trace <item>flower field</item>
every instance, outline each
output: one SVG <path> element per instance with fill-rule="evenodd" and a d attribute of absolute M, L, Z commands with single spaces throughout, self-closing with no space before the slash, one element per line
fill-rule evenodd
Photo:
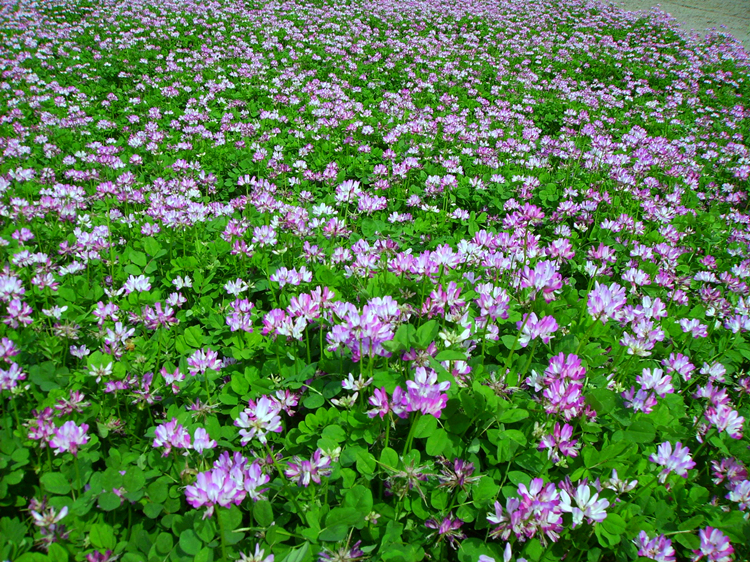
<path fill-rule="evenodd" d="M 750 332 L 750 55 L 729 36 L 687 37 L 664 12 L 634 13 L 591 1 L 419 0 L 168 1 L 164 0 L 4 0 L 0 13 L 0 561 L 33 561 L 476 562 L 744 561 L 750 559 L 750 451 L 748 445 Z"/>

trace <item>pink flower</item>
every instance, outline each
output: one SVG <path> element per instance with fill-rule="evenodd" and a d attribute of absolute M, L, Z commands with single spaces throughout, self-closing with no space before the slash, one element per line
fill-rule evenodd
<path fill-rule="evenodd" d="M 693 550 L 692 562 L 696 562 L 704 557 L 710 562 L 731 562 L 732 555 L 734 551 L 728 537 L 724 536 L 722 532 L 709 526 L 699 531 L 700 545 L 700 550 Z"/>
<path fill-rule="evenodd" d="M 601 320 L 603 324 L 606 324 L 608 319 L 619 320 L 620 312 L 626 302 L 625 288 L 620 287 L 616 282 L 609 286 L 601 284 L 597 281 L 593 290 L 589 293 L 588 304 L 588 313 L 596 320 Z"/>
<path fill-rule="evenodd" d="M 164 447 L 163 457 L 168 456 L 171 451 L 172 447 L 180 449 L 191 449 L 191 439 L 189 434 L 185 428 L 180 424 L 176 418 L 171 418 L 173 419 L 157 427 L 155 431 L 155 437 L 153 443 L 153 447 Z"/>
<path fill-rule="evenodd" d="M 591 494 L 591 488 L 586 484 L 580 484 L 577 488 L 572 498 L 565 489 L 560 492 L 560 509 L 565 512 L 570 512 L 573 516 L 573 529 L 582 522 L 585 517 L 589 524 L 603 521 L 607 517 L 606 508 L 609 507 L 609 502 L 605 499 L 598 500 L 598 493 Z"/>
<path fill-rule="evenodd" d="M 194 433 L 193 448 L 197 453 L 202 454 L 204 450 L 208 449 L 212 449 L 218 446 L 216 440 L 212 440 L 207 432 L 204 428 L 197 428 Z"/>
<path fill-rule="evenodd" d="M 685 447 L 679 442 L 675 443 L 674 454 L 672 450 L 672 444 L 668 441 L 659 445 L 656 454 L 650 455 L 649 460 L 657 464 L 665 467 L 658 476 L 660 482 L 664 483 L 668 475 L 673 472 L 687 479 L 687 471 L 695 467 L 696 463 L 691 459 L 689 449 Z"/>
<path fill-rule="evenodd" d="M 291 459 L 295 462 L 288 462 L 288 467 L 283 473 L 291 480 L 296 481 L 298 486 L 308 487 L 311 482 L 321 484 L 321 477 L 330 475 L 331 471 L 330 467 L 331 463 L 331 458 L 324 454 L 321 449 L 317 449 L 310 460 L 303 460 L 296 456 Z"/>
<path fill-rule="evenodd" d="M 66 452 L 70 452 L 77 457 L 78 448 L 88 442 L 89 438 L 86 433 L 89 427 L 86 423 L 78 427 L 73 421 L 69 421 L 54 430 L 54 436 L 50 441 L 50 446 L 55 449 L 55 454 Z"/>
<path fill-rule="evenodd" d="M 660 562 L 675 562 L 675 551 L 670 540 L 663 535 L 660 535 L 650 540 L 645 531 L 641 531 L 636 539 L 632 541 L 639 548 L 638 555 L 647 558 Z"/>
<path fill-rule="evenodd" d="M 195 351 L 187 360 L 190 374 L 194 376 L 199 373 L 203 374 L 209 369 L 216 371 L 220 371 L 222 364 L 218 357 L 218 353 L 208 348 Z"/>

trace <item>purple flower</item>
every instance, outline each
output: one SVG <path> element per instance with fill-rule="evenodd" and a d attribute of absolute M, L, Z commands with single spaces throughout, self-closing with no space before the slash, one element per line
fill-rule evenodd
<path fill-rule="evenodd" d="M 561 427 L 559 423 L 556 423 L 552 435 L 545 435 L 538 446 L 539 450 L 548 449 L 548 457 L 556 463 L 561 461 L 559 453 L 566 457 L 577 457 L 579 449 L 578 440 L 572 439 L 573 431 L 573 427 L 566 423 Z"/>
<path fill-rule="evenodd" d="M 384 418 L 390 411 L 387 392 L 384 388 L 373 390 L 373 396 L 370 397 L 368 401 L 374 408 L 367 411 L 367 416 L 371 418 L 378 416 Z"/>
<path fill-rule="evenodd" d="M 451 383 L 447 381 L 438 384 L 437 374 L 435 371 L 421 367 L 416 367 L 415 380 L 406 382 L 408 397 L 408 403 L 407 410 L 411 412 L 418 411 L 425 415 L 430 414 L 439 419 L 443 408 L 447 405 L 448 395 L 443 393 L 450 388 Z"/>
<path fill-rule="evenodd" d="M 744 480 L 734 485 L 734 486 L 726 497 L 728 499 L 739 504 L 738 506 L 741 511 L 744 511 L 750 507 L 750 481 Z"/>
<path fill-rule="evenodd" d="M 672 385 L 672 377 L 669 375 L 664 375 L 662 370 L 657 368 L 652 369 L 644 368 L 641 375 L 637 376 L 636 381 L 639 382 L 643 390 L 654 390 L 658 396 L 662 398 L 669 393 L 673 393 L 674 389 Z"/>
<path fill-rule="evenodd" d="M 317 449 L 310 460 L 303 460 L 296 456 L 292 457 L 294 462 L 288 462 L 288 467 L 284 472 L 287 478 L 296 482 L 298 486 L 308 487 L 311 482 L 321 484 L 321 477 L 330 475 L 331 471 L 330 467 L 331 460 L 321 449 Z"/>
<path fill-rule="evenodd" d="M 87 443 L 89 438 L 86 432 L 89 427 L 86 423 L 78 426 L 72 421 L 68 421 L 60 427 L 54 430 L 54 436 L 50 441 L 50 446 L 55 449 L 55 454 L 66 452 L 70 452 L 77 457 L 78 448 Z"/>
<path fill-rule="evenodd" d="M 249 407 L 244 410 L 240 413 L 238 418 L 234 420 L 234 425 L 241 428 L 239 432 L 242 438 L 241 442 L 242 446 L 247 445 L 252 439 L 256 438 L 263 444 L 267 444 L 267 439 L 266 435 L 270 432 L 279 434 L 282 430 L 280 413 L 281 411 L 281 405 L 275 398 L 263 395 L 257 401 L 249 400 Z"/>
<path fill-rule="evenodd" d="M 239 562 L 274 562 L 274 555 L 270 554 L 266 557 L 264 550 L 260 548 L 259 544 L 256 544 L 255 548 L 255 552 L 251 555 L 247 555 L 241 552 L 240 551 L 240 555 Z"/>
<path fill-rule="evenodd" d="M 729 436 L 735 439 L 741 439 L 744 421 L 744 417 L 740 416 L 737 411 L 724 404 L 721 404 L 716 407 L 710 406 L 706 409 L 705 417 L 708 422 L 716 427 L 719 432 L 726 431 Z"/>
<path fill-rule="evenodd" d="M 335 551 L 332 551 L 325 549 L 319 553 L 318 562 L 355 562 L 365 557 L 365 553 L 360 548 L 361 541 L 357 541 L 350 548 L 348 544 L 342 546 Z"/>
<path fill-rule="evenodd" d="M 153 443 L 153 447 L 164 447 L 163 457 L 168 456 L 171 451 L 172 447 L 180 449 L 191 449 L 191 439 L 189 434 L 185 428 L 180 424 L 176 418 L 173 419 L 157 427 L 155 431 L 155 437 Z"/>
<path fill-rule="evenodd" d="M 459 545 L 459 540 L 466 538 L 466 536 L 460 529 L 464 522 L 460 519 L 454 517 L 451 511 L 442 521 L 438 522 L 438 520 L 433 518 L 429 519 L 425 522 L 425 526 L 431 529 L 435 529 L 438 535 L 437 540 L 439 542 L 445 538 L 453 549 L 457 549 Z"/>
<path fill-rule="evenodd" d="M 442 465 L 441 474 L 437 476 L 440 483 L 437 487 L 445 487 L 452 490 L 457 489 L 465 489 L 470 485 L 479 480 L 482 476 L 472 476 L 475 470 L 473 463 L 465 461 L 461 459 L 454 459 L 453 463 L 446 461 L 441 462 Z"/>
<path fill-rule="evenodd" d="M 637 412 L 641 411 L 647 414 L 651 413 L 653 409 L 658 403 L 653 393 L 650 393 L 643 389 L 636 391 L 635 387 L 631 387 L 630 390 L 623 392 L 621 395 L 625 402 L 625 407 L 634 409 Z"/>
<path fill-rule="evenodd" d="M 542 543 L 549 539 L 554 542 L 558 540 L 562 525 L 560 494 L 552 482 L 545 486 L 541 477 L 531 481 L 528 488 L 521 483 L 518 488 L 519 498 L 508 498 L 506 504 L 505 511 L 499 502 L 495 502 L 494 506 L 495 512 L 487 515 L 488 522 L 498 525 L 491 531 L 491 536 L 507 541 L 512 533 L 521 542 L 540 534 Z"/>
<path fill-rule="evenodd" d="M 649 460 L 657 464 L 665 467 L 660 473 L 658 479 L 663 484 L 670 472 L 674 472 L 680 476 L 687 478 L 687 471 L 693 468 L 697 464 L 691 459 L 688 447 L 683 447 L 681 443 L 676 442 L 673 454 L 671 443 L 667 441 L 659 445 L 656 454 L 650 455 Z"/>
<path fill-rule="evenodd" d="M 247 459 L 238 453 L 231 457 L 225 452 L 214 464 L 214 468 L 210 471 L 199 473 L 194 484 L 186 487 L 186 500 L 194 508 L 208 507 L 202 518 L 210 517 L 213 513 L 216 504 L 226 508 L 233 504 L 238 505 L 248 496 L 255 501 L 261 498 L 265 489 L 260 488 L 270 481 L 270 477 L 262 473 L 260 464 L 256 461 L 249 463 Z"/>
<path fill-rule="evenodd" d="M 199 373 L 203 374 L 209 369 L 216 371 L 220 371 L 222 364 L 218 357 L 218 353 L 208 348 L 197 350 L 189 357 L 187 361 L 189 368 L 189 373 L 194 376 Z"/>
<path fill-rule="evenodd" d="M 724 536 L 722 532 L 709 526 L 699 531 L 700 545 L 700 550 L 693 550 L 692 562 L 696 562 L 704 557 L 710 562 L 731 562 L 732 554 L 734 553 L 734 549 L 731 544 L 728 537 Z"/>
<path fill-rule="evenodd" d="M 589 293 L 588 304 L 588 313 L 596 320 L 601 320 L 603 324 L 606 324 L 608 319 L 618 320 L 620 311 L 626 303 L 626 298 L 625 289 L 614 283 L 610 286 L 602 285 L 597 281 L 593 290 Z"/>
<path fill-rule="evenodd" d="M 130 275 L 123 287 L 125 294 L 129 294 L 133 292 L 148 292 L 151 288 L 150 279 L 144 275 L 140 275 L 136 276 Z"/>
<path fill-rule="evenodd" d="M 660 562 L 675 562 L 675 551 L 670 540 L 663 535 L 660 535 L 652 539 L 649 538 L 645 531 L 641 531 L 636 539 L 632 541 L 639 548 L 638 553 L 639 556 L 651 559 Z"/>
<path fill-rule="evenodd" d="M 530 341 L 539 337 L 545 344 L 549 343 L 550 339 L 555 336 L 551 335 L 558 330 L 559 326 L 553 316 L 548 316 L 538 319 L 535 313 L 525 314 L 522 320 L 517 322 L 517 328 L 522 331 L 519 342 L 522 347 L 526 347 Z"/>
<path fill-rule="evenodd" d="M 573 516 L 573 528 L 580 524 L 585 517 L 589 524 L 602 521 L 607 518 L 606 508 L 610 506 L 607 499 L 598 499 L 598 493 L 591 494 L 591 490 L 588 485 L 581 483 L 576 489 L 572 497 L 564 489 L 560 493 L 560 509 L 565 512 L 570 512 Z"/>
<path fill-rule="evenodd" d="M 205 449 L 212 449 L 217 447 L 217 442 L 211 439 L 209 435 L 205 429 L 200 427 L 195 429 L 193 443 L 193 448 L 197 453 L 202 454 Z"/>

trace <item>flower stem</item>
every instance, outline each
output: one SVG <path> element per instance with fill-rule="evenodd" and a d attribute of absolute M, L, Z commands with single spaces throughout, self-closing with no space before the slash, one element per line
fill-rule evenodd
<path fill-rule="evenodd" d="M 406 455 L 411 449 L 417 424 L 417 414 L 414 412 L 413 416 L 410 429 L 405 444 L 402 455 Z"/>
<path fill-rule="evenodd" d="M 222 518 L 218 509 L 216 511 L 216 515 L 218 522 L 220 537 L 221 548 L 222 554 L 222 560 L 228 560 L 226 548 L 224 525 Z"/>

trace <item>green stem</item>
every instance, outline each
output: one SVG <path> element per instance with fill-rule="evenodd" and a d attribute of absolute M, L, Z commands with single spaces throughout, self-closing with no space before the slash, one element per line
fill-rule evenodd
<path fill-rule="evenodd" d="M 222 556 L 222 560 L 226 561 L 228 560 L 226 547 L 224 527 L 224 524 L 218 509 L 216 511 L 216 515 L 218 522 L 220 537 Z"/>
<path fill-rule="evenodd" d="M 530 316 L 529 312 L 524 319 L 522 325 L 518 330 L 515 339 L 513 343 L 508 357 L 506 361 L 503 374 L 507 373 L 512 360 L 513 356 L 515 352 L 516 345 L 525 326 Z"/>
<path fill-rule="evenodd" d="M 413 416 L 410 429 L 407 438 L 402 455 L 403 453 L 404 457 L 411 449 L 417 424 L 418 417 L 416 413 L 413 414 Z"/>
<path fill-rule="evenodd" d="M 77 455 L 74 455 L 74 463 L 76 475 L 77 490 L 81 490 L 81 481 L 78 461 L 77 459 Z M 73 498 L 75 502 L 75 492 L 73 492 Z"/>
<path fill-rule="evenodd" d="M 530 352 L 529 358 L 522 373 L 522 374 L 526 374 L 528 371 L 532 362 L 533 357 L 539 342 L 539 339 L 535 339 L 534 343 Z"/>

